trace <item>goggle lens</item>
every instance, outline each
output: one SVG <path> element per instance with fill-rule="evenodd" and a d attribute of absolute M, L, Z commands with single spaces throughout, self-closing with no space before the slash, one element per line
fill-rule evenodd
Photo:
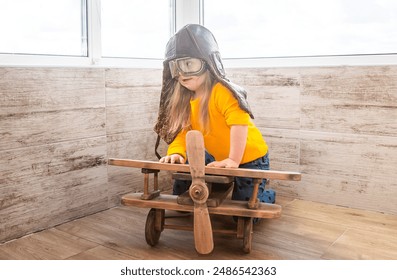
<path fill-rule="evenodd" d="M 184 76 L 193 76 L 201 74 L 203 72 L 205 63 L 201 60 L 196 58 L 182 58 L 174 60 L 173 60 L 169 62 L 169 65 L 171 72 L 173 78 L 179 76 L 179 74 L 183 75 Z"/>

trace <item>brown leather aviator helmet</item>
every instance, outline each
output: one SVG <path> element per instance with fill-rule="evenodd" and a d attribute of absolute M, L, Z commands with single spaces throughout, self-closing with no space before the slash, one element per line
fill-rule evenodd
<path fill-rule="evenodd" d="M 221 83 L 230 90 L 238 101 L 240 107 L 249 114 L 253 119 L 253 115 L 246 99 L 246 91 L 241 87 L 229 81 L 226 77 L 219 51 L 218 45 L 215 38 L 211 32 L 203 26 L 196 24 L 189 24 L 184 27 L 175 34 L 168 42 L 166 47 L 165 58 L 163 65 L 163 73 L 162 86 L 158 119 L 154 129 L 157 134 L 168 144 L 172 142 L 177 134 L 170 134 L 169 129 L 168 119 L 169 114 L 167 106 L 176 84 L 177 80 L 172 78 L 169 61 L 179 58 L 187 57 L 198 58 L 205 61 L 207 69 L 210 71 L 217 81 Z"/>

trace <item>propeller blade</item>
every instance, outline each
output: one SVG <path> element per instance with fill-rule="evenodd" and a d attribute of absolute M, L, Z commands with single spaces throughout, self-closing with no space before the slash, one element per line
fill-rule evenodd
<path fill-rule="evenodd" d="M 206 202 L 209 195 L 209 191 L 207 186 L 205 183 L 205 150 L 203 136 L 199 131 L 192 130 L 187 133 L 186 138 L 186 142 L 190 171 L 192 178 L 192 183 L 189 190 L 189 193 L 194 203 L 194 231 L 195 247 L 198 253 L 203 254 L 210 254 L 214 248 L 213 239 L 212 227 Z"/>

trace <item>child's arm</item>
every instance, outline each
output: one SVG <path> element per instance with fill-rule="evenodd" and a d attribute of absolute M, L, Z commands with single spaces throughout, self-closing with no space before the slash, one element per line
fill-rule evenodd
<path fill-rule="evenodd" d="M 186 148 L 185 150 L 186 144 L 185 139 L 187 130 L 181 130 L 171 144 L 170 144 L 168 148 L 167 155 L 163 157 L 159 160 L 161 163 L 185 163 L 186 159 Z"/>
<path fill-rule="evenodd" d="M 247 138 L 248 132 L 248 125 L 232 125 L 230 132 L 230 144 L 229 157 L 221 161 L 215 161 L 208 164 L 207 166 L 212 167 L 218 167 L 237 168 L 240 164 L 243 157 L 246 145 Z"/>

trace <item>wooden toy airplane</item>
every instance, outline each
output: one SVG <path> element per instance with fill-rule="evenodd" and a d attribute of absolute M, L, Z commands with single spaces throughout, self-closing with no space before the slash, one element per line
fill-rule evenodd
<path fill-rule="evenodd" d="M 257 198 L 258 190 L 262 179 L 299 181 L 302 174 L 295 172 L 290 172 L 236 168 L 205 167 L 205 152 L 203 136 L 199 131 L 192 130 L 187 133 L 186 139 L 189 164 L 175 164 L 138 160 L 109 158 L 108 165 L 141 168 L 144 175 L 144 193 L 128 193 L 121 198 L 124 205 L 145 208 L 151 208 L 147 217 L 145 231 L 145 237 L 148 244 L 154 246 L 158 243 L 161 233 L 165 228 L 180 229 L 186 230 L 187 226 L 165 225 L 165 210 L 171 210 L 193 212 L 193 230 L 196 251 L 201 254 L 210 254 L 214 249 L 213 235 L 216 231 L 212 229 L 210 214 L 214 214 L 238 217 L 237 222 L 237 228 L 230 233 L 243 240 L 243 250 L 247 253 L 251 252 L 252 242 L 252 236 L 253 218 L 278 218 L 281 214 L 281 205 L 258 202 Z M 188 192 L 179 196 L 161 194 L 158 185 L 158 174 L 161 170 L 174 171 L 173 178 L 183 180 L 191 180 L 192 182 Z M 234 177 L 243 177 L 252 178 L 254 183 L 254 189 L 250 201 L 238 201 L 226 199 L 233 187 Z M 150 189 L 148 176 L 154 174 L 153 190 Z M 212 183 L 220 183 L 213 187 Z M 226 229 L 220 232 L 226 233 Z"/>

